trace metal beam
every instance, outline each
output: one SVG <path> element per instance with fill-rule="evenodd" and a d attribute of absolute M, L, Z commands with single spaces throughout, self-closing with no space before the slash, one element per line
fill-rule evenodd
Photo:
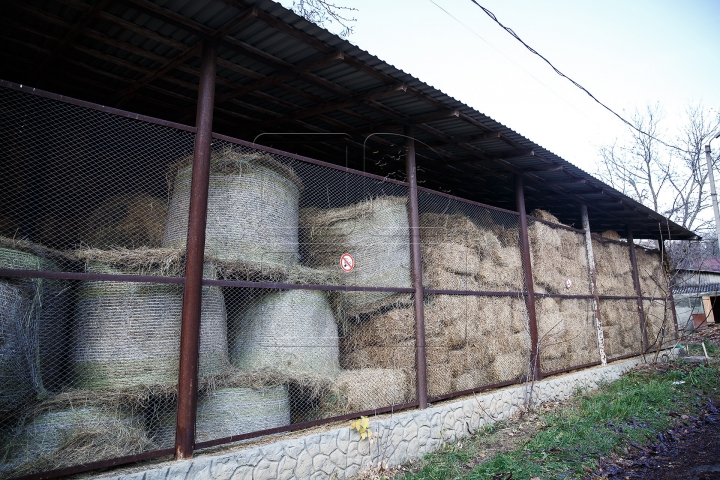
<path fill-rule="evenodd" d="M 175 454 L 176 459 L 187 459 L 193 456 L 195 437 L 195 427 L 197 404 L 199 344 L 202 295 L 202 284 L 211 151 L 214 96 L 215 92 L 216 62 L 218 47 L 217 42 L 205 40 L 203 44 L 200 83 L 197 110 L 197 131 L 195 141 L 192 171 L 186 256 L 185 284 L 183 292 L 183 301 L 181 335 Z"/>

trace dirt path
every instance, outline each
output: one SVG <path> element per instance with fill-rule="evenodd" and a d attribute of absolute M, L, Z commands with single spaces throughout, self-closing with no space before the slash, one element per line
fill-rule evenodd
<path fill-rule="evenodd" d="M 698 480 L 720 479 L 720 456 L 717 451 L 720 440 L 720 412 L 718 399 L 708 398 L 704 406 L 703 413 L 698 417 L 690 417 L 683 415 L 680 419 L 680 424 L 675 428 L 659 434 L 654 442 L 643 446 L 635 444 L 629 446 L 628 455 L 621 457 L 601 460 L 601 469 L 597 474 L 609 479 Z"/>

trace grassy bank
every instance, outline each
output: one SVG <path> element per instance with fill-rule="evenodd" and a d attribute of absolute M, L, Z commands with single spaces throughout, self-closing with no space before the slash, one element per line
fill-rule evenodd
<path fill-rule="evenodd" d="M 654 365 L 632 372 L 594 392 L 580 395 L 555 408 L 542 410 L 520 421 L 497 424 L 425 458 L 421 463 L 394 471 L 392 478 L 405 480 L 418 479 L 532 479 L 585 478 L 598 469 L 599 457 L 614 454 L 622 455 L 629 448 L 642 446 L 659 432 L 691 416 L 701 409 L 708 397 L 718 395 L 720 386 L 719 367 L 679 363 Z"/>

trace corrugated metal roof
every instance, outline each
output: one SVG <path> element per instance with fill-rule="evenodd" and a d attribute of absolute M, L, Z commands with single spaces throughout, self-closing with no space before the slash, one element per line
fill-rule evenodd
<path fill-rule="evenodd" d="M 443 190 L 477 201 L 506 208 L 514 208 L 512 174 L 521 174 L 527 186 L 526 202 L 529 209 L 540 208 L 550 211 L 565 223 L 579 225 L 579 204 L 587 203 L 594 230 L 623 230 L 631 223 L 636 238 L 657 238 L 661 228 L 675 239 L 695 238 L 694 234 L 645 207 L 502 124 L 269 0 L 108 0 L 102 8 L 95 8 L 96 2 L 81 0 L 31 0 L 0 3 L 1 78 L 54 92 L 169 120 L 192 123 L 199 70 L 199 41 L 212 36 L 220 40 L 215 123 L 217 132 L 251 140 L 261 132 L 344 132 L 352 134 L 341 146 L 336 137 L 310 142 L 309 137 L 289 145 L 285 138 L 280 148 L 334 162 L 347 147 L 357 163 L 349 166 L 361 167 L 362 146 L 370 132 L 401 133 L 403 126 L 411 126 L 418 141 L 419 178 L 425 187 Z M 396 153 L 404 141 L 398 137 L 376 135 L 367 140 L 370 158 Z M 402 173 L 403 165 L 397 160 L 372 163 L 375 173 L 385 175 Z M 263 140 L 277 143 L 277 137 L 265 136 Z M 74 28 L 85 21 L 85 28 Z"/>

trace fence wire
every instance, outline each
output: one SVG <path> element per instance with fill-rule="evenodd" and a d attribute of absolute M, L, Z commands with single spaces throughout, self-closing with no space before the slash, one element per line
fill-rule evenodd
<path fill-rule="evenodd" d="M 178 366 L 184 272 L 194 133 L 0 87 L 0 180 L 0 269 L 43 271 L 28 278 L 0 277 L 0 476 L 15 476 L 168 448 L 175 445 Z M 406 185 L 215 138 L 212 145 L 202 297 L 196 441 L 201 443 L 355 413 L 400 407 L 417 401 L 416 328 Z M 428 395 L 432 399 L 527 379 L 530 374 L 530 335 L 518 214 L 421 191 L 419 199 Z M 584 238 L 577 232 L 529 218 L 529 234 L 537 302 L 541 368 L 546 371 L 567 370 L 598 358 Z M 607 357 L 639 353 L 641 339 L 636 300 L 601 300 Z M 662 269 L 654 252 L 639 251 L 641 278 L 649 336 L 663 344 L 670 317 Z M 600 295 L 635 295 L 627 246 L 594 240 Z"/>

